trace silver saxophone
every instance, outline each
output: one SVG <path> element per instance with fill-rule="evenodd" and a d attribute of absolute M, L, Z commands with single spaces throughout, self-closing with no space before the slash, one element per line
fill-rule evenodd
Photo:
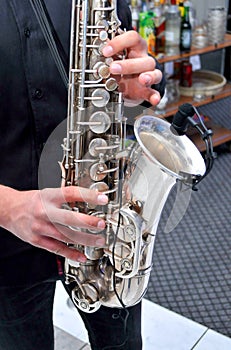
<path fill-rule="evenodd" d="M 105 235 L 106 244 L 103 248 L 73 245 L 73 249 L 78 249 L 86 255 L 88 261 L 81 263 L 66 259 L 65 264 L 66 283 L 72 286 L 72 298 L 75 305 L 82 310 L 89 313 L 95 312 L 101 305 L 120 308 L 131 306 L 139 302 L 146 292 L 152 265 L 152 258 L 156 232 L 161 213 L 170 191 L 176 181 L 190 182 L 194 176 L 203 176 L 205 169 L 204 160 L 194 144 L 185 136 L 180 137 L 171 133 L 169 122 L 149 115 L 143 115 L 136 120 L 134 126 L 135 142 L 129 141 L 126 135 L 126 118 L 123 111 L 124 105 L 122 93 L 118 91 L 117 81 L 110 74 L 109 66 L 113 60 L 103 57 L 102 50 L 108 40 L 121 33 L 120 24 L 117 14 L 117 0 L 73 0 L 72 10 L 68 105 L 67 136 L 63 141 L 62 186 L 82 186 L 97 190 L 108 195 L 109 201 L 107 206 L 93 206 L 87 203 L 67 203 L 65 208 L 103 218 L 106 222 L 106 229 L 100 233 Z M 113 59 L 121 59 L 126 58 L 126 52 L 122 52 Z M 85 232 L 97 234 L 93 229 Z"/>

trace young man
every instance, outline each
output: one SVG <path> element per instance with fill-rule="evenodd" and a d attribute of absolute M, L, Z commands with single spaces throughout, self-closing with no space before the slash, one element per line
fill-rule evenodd
<path fill-rule="evenodd" d="M 2 0 L 0 15 L 1 28 L 0 35 L 0 135 L 1 162 L 0 171 L 0 327 L 0 350 L 52 350 L 54 346 L 52 316 L 53 300 L 56 280 L 64 278 L 57 260 L 57 255 L 79 261 L 85 259 L 83 254 L 68 247 L 67 241 L 84 245 L 101 246 L 105 243 L 102 237 L 86 234 L 80 231 L 73 235 L 73 231 L 68 229 L 61 233 L 57 226 L 77 226 L 81 229 L 90 226 L 101 229 L 105 226 L 105 222 L 98 218 L 60 209 L 64 199 L 70 203 L 83 200 L 97 204 L 107 204 L 107 197 L 89 189 L 74 187 L 38 190 L 38 163 L 44 145 L 49 135 L 66 116 L 67 92 L 46 43 L 35 15 L 28 0 Z M 122 22 L 122 27 L 129 30 L 108 43 L 103 52 L 107 58 L 124 49 L 127 49 L 127 60 L 114 62 L 110 68 L 112 75 L 123 75 L 126 99 L 145 100 L 154 106 L 158 103 L 165 87 L 161 71 L 157 69 L 155 60 L 147 55 L 146 44 L 137 33 L 131 30 L 131 17 L 126 1 L 122 0 L 118 2 L 118 14 Z M 122 310 L 102 307 L 94 314 L 81 314 L 87 328 L 92 349 L 141 349 L 140 304 L 129 308 L 129 316 L 126 322 L 126 333 L 124 329 L 126 313 Z M 71 0 L 45 0 L 46 8 L 65 53 L 68 57 L 70 24 Z M 41 199 L 41 194 L 46 203 L 46 212 Z"/>

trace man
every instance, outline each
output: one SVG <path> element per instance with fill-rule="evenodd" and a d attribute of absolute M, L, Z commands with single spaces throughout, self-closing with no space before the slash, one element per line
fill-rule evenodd
<path fill-rule="evenodd" d="M 95 204 L 107 204 L 107 197 L 89 189 L 74 187 L 38 190 L 38 163 L 44 145 L 50 133 L 66 117 L 67 96 L 65 87 L 60 77 L 35 15 L 28 0 L 2 0 L 0 15 L 1 28 L 0 35 L 0 137 L 1 160 L 0 173 L 0 330 L 0 350 L 52 350 L 54 345 L 52 317 L 52 308 L 56 281 L 63 278 L 62 266 L 56 255 L 78 261 L 85 261 L 86 257 L 81 253 L 68 247 L 65 243 L 70 242 L 99 247 L 104 245 L 103 237 L 87 234 L 80 231 L 73 235 L 73 231 L 67 228 L 61 232 L 57 227 L 72 226 L 83 228 L 93 226 L 101 231 L 105 226 L 105 222 L 98 218 L 60 209 L 64 199 L 68 202 L 85 201 Z M 110 68 L 111 74 L 123 76 L 124 95 L 126 99 L 145 100 L 155 106 L 163 94 L 164 84 L 161 71 L 157 69 L 155 60 L 148 56 L 145 42 L 134 31 L 129 31 L 108 42 L 103 52 L 107 58 L 127 48 L 128 58 L 123 61 L 113 62 Z M 81 314 L 87 328 L 92 349 L 141 349 L 140 314 L 140 304 L 130 308 L 128 319 L 125 311 L 102 307 L 95 314 Z M 71 6 L 71 0 L 45 0 L 45 6 L 64 51 L 68 56 Z M 129 10 L 125 1 L 121 0 L 118 4 L 118 12 L 124 28 L 131 29 L 131 20 Z M 45 201 L 46 211 L 41 199 L 41 195 Z"/>

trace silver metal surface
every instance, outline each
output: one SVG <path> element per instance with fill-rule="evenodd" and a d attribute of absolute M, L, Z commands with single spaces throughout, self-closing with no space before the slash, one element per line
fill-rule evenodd
<path fill-rule="evenodd" d="M 106 219 L 106 228 L 103 233 L 107 244 L 102 249 L 77 245 L 72 247 L 86 253 L 87 263 L 79 263 L 66 259 L 65 265 L 66 283 L 73 284 L 72 298 L 77 307 L 88 313 L 94 312 L 102 305 L 110 307 L 126 307 L 136 304 L 145 295 L 152 266 L 152 257 L 156 231 L 162 210 L 171 189 L 177 180 L 185 182 L 192 180 L 190 175 L 203 175 L 205 171 L 203 160 L 196 148 L 187 138 L 173 135 L 167 122 L 150 116 L 144 116 L 136 121 L 134 129 L 137 142 L 126 142 L 126 119 L 123 113 L 123 96 L 115 89 L 114 82 L 108 73 L 111 60 L 105 59 L 101 51 L 107 37 L 111 39 L 120 33 L 120 22 L 117 16 L 116 0 L 107 1 L 103 0 L 73 0 L 70 66 L 67 129 L 67 134 L 63 144 L 64 155 L 62 164 L 63 184 L 88 187 L 108 194 L 109 202 L 107 206 L 91 206 L 86 203 L 73 203 L 70 208 L 77 208 L 81 212 Z M 98 234 L 91 230 L 87 230 L 93 234 Z"/>

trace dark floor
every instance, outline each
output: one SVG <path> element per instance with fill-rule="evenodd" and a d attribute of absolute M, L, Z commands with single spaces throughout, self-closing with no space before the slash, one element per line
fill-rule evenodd
<path fill-rule="evenodd" d="M 231 153 L 227 151 L 226 147 L 218 148 L 218 155 L 211 173 L 203 181 L 199 186 L 199 192 L 193 192 L 187 212 L 175 230 L 169 233 L 164 233 L 164 228 L 175 197 L 173 192 L 167 202 L 160 221 L 153 259 L 154 265 L 146 297 L 150 300 L 221 333 L 231 337 Z M 200 112 L 211 117 L 213 121 L 231 129 L 231 97 L 199 108 Z"/>

